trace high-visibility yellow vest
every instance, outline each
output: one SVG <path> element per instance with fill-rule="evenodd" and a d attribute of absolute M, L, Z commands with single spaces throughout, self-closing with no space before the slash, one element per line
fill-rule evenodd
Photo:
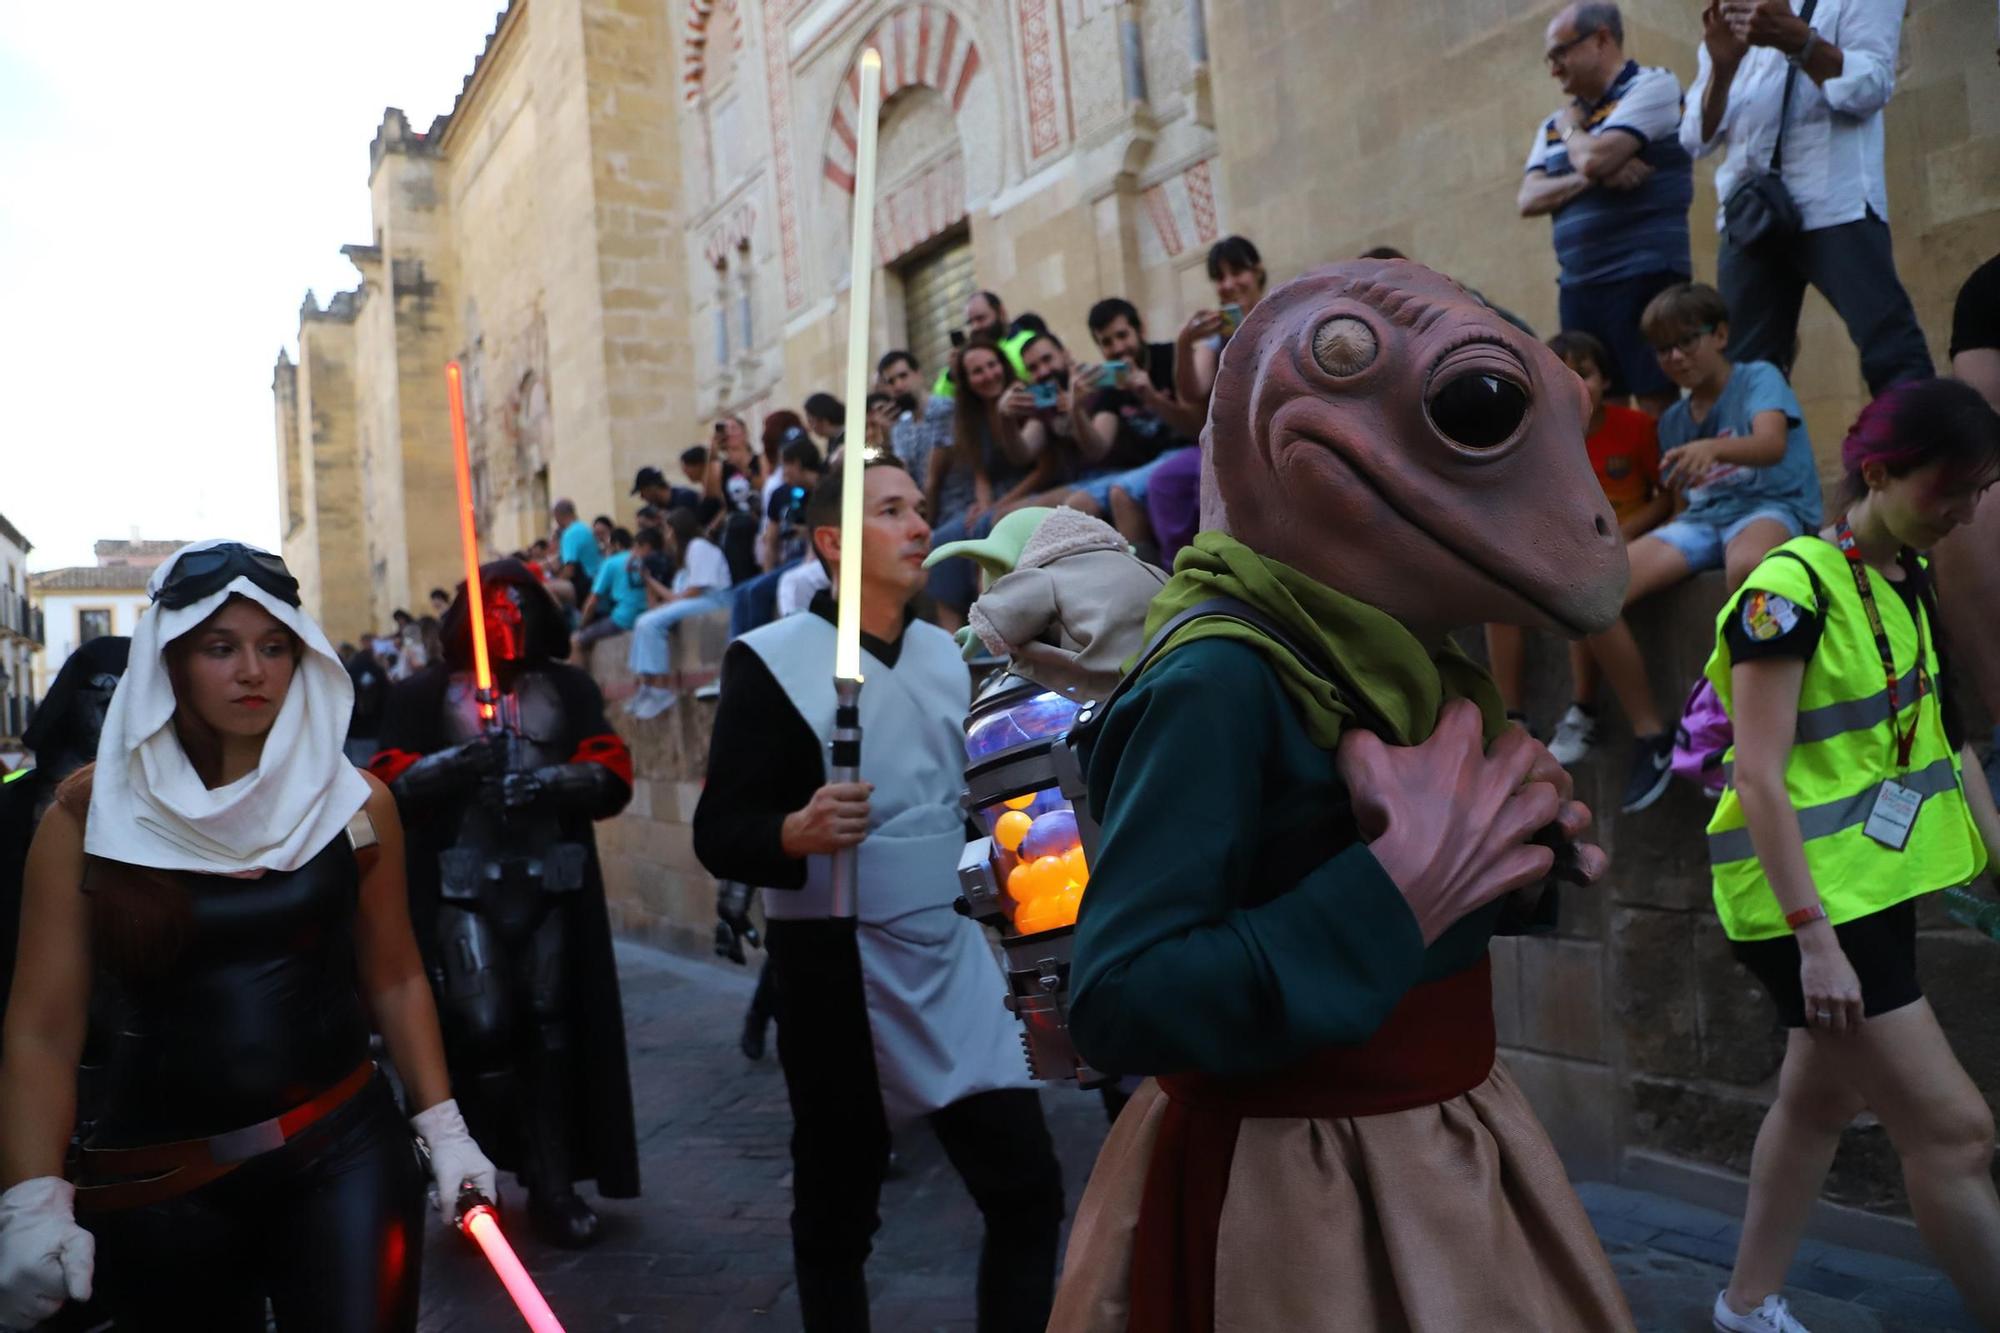
<path fill-rule="evenodd" d="M 1824 614 L 1824 632 L 1801 680 L 1796 734 L 1785 765 L 1786 788 L 1799 820 L 1807 865 L 1829 920 L 1836 925 L 1874 913 L 1921 894 L 1965 883 L 1983 871 L 1987 854 L 1964 797 L 1959 756 L 1948 741 L 1935 688 L 1918 697 L 1918 627 L 1897 587 L 1873 569 L 1866 571 L 1897 669 L 1900 724 L 1907 730 L 1914 709 L 1917 728 L 1908 766 L 1900 774 L 1881 657 L 1845 555 L 1833 543 L 1809 534 L 1791 540 L 1766 557 L 1721 612 L 1706 675 L 1732 718 L 1731 657 L 1721 633 L 1745 597 L 1760 589 Z M 1786 935 L 1785 916 L 1756 856 L 1734 782 L 1725 790 L 1707 827 L 1715 904 L 1727 936 L 1738 941 Z M 1891 777 L 1924 798 L 1904 849 L 1894 851 L 1863 832 L 1883 780 Z M 1926 674 L 1934 686 L 1937 677 L 1936 630 L 1926 620 L 1923 637 Z M 1723 757 L 1733 769 L 1734 746 Z"/>

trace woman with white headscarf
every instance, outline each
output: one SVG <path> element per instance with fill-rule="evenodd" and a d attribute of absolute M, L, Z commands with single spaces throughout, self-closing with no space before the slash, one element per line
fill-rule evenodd
<path fill-rule="evenodd" d="M 170 1328 L 262 1333 L 267 1299 L 282 1333 L 407 1333 L 417 1322 L 423 1172 L 410 1128 L 427 1144 L 441 1209 L 449 1216 L 463 1184 L 495 1196 L 494 1169 L 465 1130 L 450 1092 L 435 1008 L 407 915 L 401 830 L 391 794 L 343 757 L 352 685 L 319 627 L 300 609 L 297 583 L 277 556 L 239 543 L 214 541 L 187 545 L 157 571 L 93 764 L 65 781 L 38 830 L 26 868 L 20 951 L 0 1070 L 0 1327 L 30 1326 L 97 1287 L 121 1333 Z M 64 1180 L 75 1109 L 75 1073 L 94 979 L 118 987 L 126 1019 L 110 1060 L 107 1101 Z M 369 1060 L 370 1022 L 383 1036 L 416 1114 L 406 1127 L 386 1081 Z"/>

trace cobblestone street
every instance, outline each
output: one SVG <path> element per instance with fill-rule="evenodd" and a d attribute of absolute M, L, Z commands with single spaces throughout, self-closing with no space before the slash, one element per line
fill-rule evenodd
<path fill-rule="evenodd" d="M 619 944 L 646 1194 L 641 1200 L 605 1204 L 606 1240 L 580 1256 L 542 1247 L 519 1225 L 513 1239 L 570 1333 L 724 1333 L 798 1329 L 787 1234 L 789 1115 L 774 1054 L 756 1065 L 744 1060 L 735 1044 L 755 973 Z M 978 1215 L 930 1136 L 920 1128 L 898 1141 L 902 1172 L 883 1191 L 883 1226 L 870 1267 L 876 1333 L 970 1333 Z M 1709 1328 L 1708 1311 L 1735 1244 L 1731 1217 L 1633 1190 L 1587 1183 L 1581 1190 L 1645 1333 L 1692 1333 Z M 1815 1333 L 1930 1333 L 1977 1328 L 1938 1273 L 1898 1260 L 1809 1243 L 1793 1276 L 1794 1310 Z M 521 1327 L 502 1293 L 472 1249 L 434 1229 L 427 1250 L 423 1333 L 495 1333 Z M 1072 1200 L 1081 1192 L 1105 1126 L 1095 1097 L 1045 1093 Z"/>

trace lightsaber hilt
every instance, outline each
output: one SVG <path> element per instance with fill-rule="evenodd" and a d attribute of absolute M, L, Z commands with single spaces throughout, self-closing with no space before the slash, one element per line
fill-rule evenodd
<path fill-rule="evenodd" d="M 859 678 L 835 677 L 836 710 L 831 739 L 829 768 L 833 783 L 855 783 L 860 781 L 862 730 L 859 711 L 859 700 L 863 682 Z M 833 853 L 830 914 L 837 919 L 853 918 L 857 913 L 858 846 Z"/>

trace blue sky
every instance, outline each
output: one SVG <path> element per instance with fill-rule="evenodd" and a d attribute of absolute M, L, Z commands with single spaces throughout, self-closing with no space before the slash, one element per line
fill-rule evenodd
<path fill-rule="evenodd" d="M 357 280 L 339 246 L 369 240 L 368 147 L 385 105 L 401 105 L 418 127 L 449 108 L 504 0 L 291 0 L 167 6 L 152 0 L 110 0 L 102 5 L 8 4 L 0 18 L 0 408 L 0 511 L 33 542 L 31 569 L 92 562 L 91 543 L 101 537 L 193 538 L 228 535 L 275 547 L 278 538 L 271 371 L 279 347 L 295 348 L 298 304 L 309 286 L 323 299 Z"/>

